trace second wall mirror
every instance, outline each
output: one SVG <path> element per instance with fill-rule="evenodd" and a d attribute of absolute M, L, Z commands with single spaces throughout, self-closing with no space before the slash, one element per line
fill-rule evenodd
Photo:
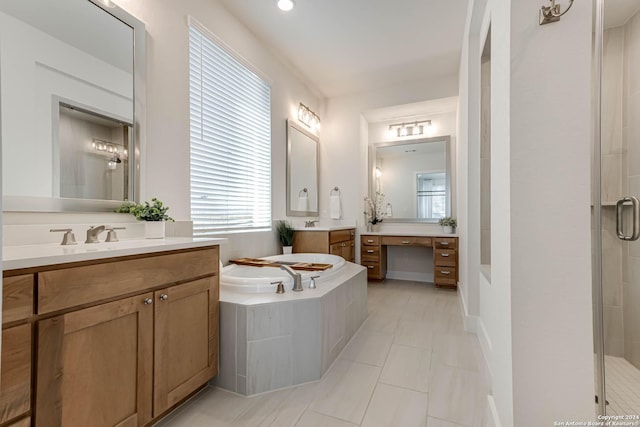
<path fill-rule="evenodd" d="M 319 212 L 318 205 L 318 148 L 319 138 L 287 119 L 287 216 L 318 216 Z"/>

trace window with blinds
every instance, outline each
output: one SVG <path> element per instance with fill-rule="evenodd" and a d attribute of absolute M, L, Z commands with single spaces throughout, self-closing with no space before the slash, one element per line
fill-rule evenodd
<path fill-rule="evenodd" d="M 195 23 L 190 22 L 190 137 L 191 167 L 191 214 L 195 237 L 224 232 L 267 230 L 271 228 L 271 134 L 270 85 L 217 43 L 213 37 Z"/>

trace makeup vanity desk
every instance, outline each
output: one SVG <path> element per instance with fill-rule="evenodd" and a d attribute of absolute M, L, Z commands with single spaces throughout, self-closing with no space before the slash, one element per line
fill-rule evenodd
<path fill-rule="evenodd" d="M 368 279 L 375 280 L 382 280 L 386 277 L 387 251 L 387 246 L 418 246 L 434 248 L 434 282 L 437 287 L 457 288 L 458 274 L 458 237 L 454 234 L 445 235 L 429 234 L 406 234 L 373 232 L 361 235 L 361 265 L 368 268 Z"/>

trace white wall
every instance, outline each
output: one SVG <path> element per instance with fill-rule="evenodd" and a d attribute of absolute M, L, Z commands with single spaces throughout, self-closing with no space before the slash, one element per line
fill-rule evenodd
<path fill-rule="evenodd" d="M 467 163 L 467 190 L 464 211 L 462 253 L 464 302 L 470 314 L 477 315 L 478 335 L 491 372 L 492 394 L 490 401 L 502 426 L 532 426 L 551 425 L 558 420 L 588 420 L 594 418 L 594 403 L 590 254 L 590 110 L 591 6 L 590 2 L 578 3 L 560 22 L 542 27 L 537 24 L 538 4 L 502 0 L 475 1 L 468 23 L 461 70 L 460 107 L 461 164 Z M 472 214 L 479 211 L 480 146 L 479 139 L 480 51 L 490 22 L 492 35 L 491 56 L 491 275 L 482 275 L 479 268 L 480 223 Z M 551 85 L 545 76 L 553 76 Z"/>
<path fill-rule="evenodd" d="M 356 222 L 361 227 L 364 223 L 363 211 L 364 207 L 363 199 L 368 193 L 368 144 L 376 138 L 375 142 L 382 142 L 377 134 L 368 135 L 372 131 L 364 117 L 371 110 L 457 95 L 457 76 L 447 76 L 437 80 L 432 79 L 420 82 L 414 82 L 398 87 L 391 87 L 364 94 L 358 94 L 328 99 L 326 103 L 326 109 L 320 146 L 321 151 L 320 168 L 320 215 L 323 219 L 328 218 L 328 202 L 330 189 L 337 185 L 341 190 L 344 218 Z M 451 134 L 443 129 L 444 134 Z M 383 228 L 388 226 L 383 222 Z M 441 231 L 439 226 L 436 231 Z"/>
<path fill-rule="evenodd" d="M 189 114 L 188 35 L 187 15 L 191 15 L 269 78 L 271 84 L 272 108 L 272 206 L 274 219 L 284 218 L 286 213 L 286 118 L 297 118 L 297 105 L 302 102 L 320 115 L 324 125 L 322 103 L 306 85 L 297 77 L 295 72 L 286 67 L 270 52 L 268 48 L 230 14 L 216 0 L 116 0 L 117 4 L 145 23 L 147 32 L 147 138 L 146 155 L 143 159 L 146 171 L 143 181 L 142 198 L 159 197 L 171 207 L 170 213 L 175 219 L 190 220 Z M 222 248 L 222 261 L 235 257 L 254 257 L 277 253 L 279 249 L 274 231 L 261 233 L 240 233 L 232 235 L 230 243 Z"/>

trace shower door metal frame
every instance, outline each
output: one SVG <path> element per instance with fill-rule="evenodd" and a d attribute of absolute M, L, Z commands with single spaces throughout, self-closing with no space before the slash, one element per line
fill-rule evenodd
<path fill-rule="evenodd" d="M 594 336 L 596 379 L 596 391 L 598 412 L 601 416 L 606 414 L 606 401 L 604 345 L 603 289 L 602 264 L 602 225 L 601 164 L 601 102 L 603 54 L 604 16 L 604 0 L 595 0 L 594 72 L 594 108 L 593 151 L 593 185 L 592 190 L 593 212 L 593 239 L 594 251 L 592 271 L 593 275 L 594 321 Z"/>

